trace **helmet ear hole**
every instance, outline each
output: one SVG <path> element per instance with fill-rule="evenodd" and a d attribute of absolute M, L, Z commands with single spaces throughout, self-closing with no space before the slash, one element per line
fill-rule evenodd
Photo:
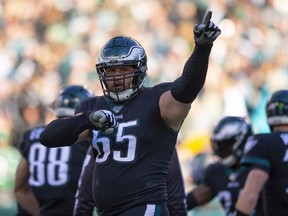
<path fill-rule="evenodd" d="M 98 58 L 98 62 L 96 65 L 96 69 L 102 88 L 102 90 L 105 96 L 112 100 L 119 102 L 127 100 L 137 95 L 139 91 L 144 84 L 147 73 L 147 59 L 145 51 L 141 44 L 135 40 L 129 37 L 123 36 L 118 36 L 111 39 L 106 43 L 102 49 Z M 106 67 L 111 67 L 114 66 L 130 66 L 136 69 L 132 77 L 132 85 L 129 87 L 124 86 L 124 90 L 116 90 L 110 87 L 107 82 L 107 77 L 105 71 Z"/>

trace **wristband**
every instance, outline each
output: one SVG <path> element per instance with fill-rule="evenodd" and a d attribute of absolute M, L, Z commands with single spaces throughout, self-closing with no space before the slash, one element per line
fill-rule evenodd
<path fill-rule="evenodd" d="M 191 192 L 187 194 L 187 210 L 190 210 L 198 206 L 199 205 L 192 192 Z"/>
<path fill-rule="evenodd" d="M 249 214 L 244 213 L 239 210 L 236 209 L 235 212 L 236 214 L 233 216 L 249 216 Z"/>

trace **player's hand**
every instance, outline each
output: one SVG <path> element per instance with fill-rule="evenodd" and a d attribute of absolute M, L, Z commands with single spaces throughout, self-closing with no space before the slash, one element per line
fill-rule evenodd
<path fill-rule="evenodd" d="M 118 123 L 115 116 L 114 115 L 111 111 L 105 110 L 97 110 L 99 111 L 91 112 L 89 115 L 89 119 L 92 124 L 98 129 L 107 134 L 109 134 L 113 133 L 114 129 L 114 128 L 118 127 Z"/>
<path fill-rule="evenodd" d="M 221 30 L 210 20 L 212 16 L 212 12 L 210 11 L 208 11 L 204 17 L 202 22 L 194 27 L 194 37 L 196 44 L 212 44 L 221 33 Z"/>

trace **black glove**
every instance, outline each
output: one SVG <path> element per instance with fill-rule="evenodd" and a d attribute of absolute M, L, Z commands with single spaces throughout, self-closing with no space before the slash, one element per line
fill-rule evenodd
<path fill-rule="evenodd" d="M 114 128 L 118 127 L 118 123 L 115 116 L 114 115 L 111 111 L 105 110 L 99 110 L 97 111 L 91 112 L 89 115 L 89 119 L 92 124 L 98 129 L 107 134 L 109 134 L 113 133 L 114 129 Z"/>
<path fill-rule="evenodd" d="M 193 32 L 194 30 L 194 37 L 196 44 L 212 44 L 221 33 L 221 30 L 211 21 L 210 21 L 212 14 L 211 10 L 210 12 L 209 10 L 204 17 L 202 23 L 195 26 Z"/>

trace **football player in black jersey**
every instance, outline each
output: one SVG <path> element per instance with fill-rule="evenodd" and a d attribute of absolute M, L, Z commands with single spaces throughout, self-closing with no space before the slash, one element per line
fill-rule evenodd
<path fill-rule="evenodd" d="M 250 215 L 258 200 L 263 198 L 264 213 L 268 216 L 284 216 L 288 215 L 288 90 L 280 90 L 273 93 L 271 97 L 267 102 L 266 107 L 266 114 L 269 125 L 271 129 L 271 133 L 257 134 L 249 138 L 245 144 L 244 155 L 241 161 L 241 163 L 250 167 L 251 169 L 246 181 L 245 186 L 238 199 L 236 206 L 237 211 L 236 215 Z M 263 191 L 263 197 L 260 196 L 260 191 Z"/>
<path fill-rule="evenodd" d="M 167 203 L 170 216 L 171 215 L 183 216 L 187 215 L 186 202 L 185 191 L 182 173 L 177 151 L 175 148 L 168 170 L 167 179 L 167 187 L 168 199 Z M 83 168 L 79 182 L 78 189 L 76 193 L 75 208 L 74 216 L 78 216 L 82 215 L 88 216 L 93 214 L 94 208 L 94 202 L 92 192 L 92 185 L 94 165 L 95 160 L 92 148 L 90 148 L 88 154 L 87 158 L 83 164 Z"/>
<path fill-rule="evenodd" d="M 205 171 L 202 183 L 191 190 L 187 195 L 187 202 L 188 210 L 190 210 L 197 206 L 206 204 L 207 203 L 217 196 L 222 205 L 222 206 L 225 211 L 227 216 L 232 216 L 235 209 L 235 205 L 240 191 L 243 187 L 249 170 L 240 166 L 240 160 L 242 156 L 244 148 L 244 145 L 248 137 L 252 135 L 252 131 L 251 126 L 247 118 L 235 116 L 226 116 L 220 120 L 214 129 L 210 140 L 213 154 L 219 161 L 208 165 Z"/>
<path fill-rule="evenodd" d="M 45 146 L 52 147 L 63 145 L 70 145 L 78 140 L 80 133 L 86 130 L 92 130 L 92 146 L 96 154 L 95 167 L 93 177 L 93 197 L 99 216 L 106 216 L 117 215 L 121 216 L 150 215 L 169 215 L 167 205 L 167 195 L 166 180 L 169 164 L 175 148 L 178 133 L 184 120 L 188 113 L 192 103 L 204 85 L 207 71 L 210 52 L 214 42 L 221 32 L 219 28 L 211 21 L 211 12 L 209 11 L 205 16 L 202 23 L 194 27 L 195 48 L 191 56 L 185 64 L 182 75 L 175 82 L 158 84 L 152 87 L 145 87 L 144 83 L 147 73 L 147 58 L 144 48 L 135 39 L 125 36 L 116 36 L 109 40 L 101 50 L 96 67 L 104 95 L 94 97 L 79 104 L 76 109 L 76 115 L 70 118 L 54 120 L 48 125 L 41 135 L 41 141 Z"/>
<path fill-rule="evenodd" d="M 87 140 L 83 140 L 76 144 L 71 146 L 54 148 L 47 148 L 40 143 L 40 135 L 46 126 L 40 126 L 27 131 L 23 134 L 23 139 L 19 146 L 23 159 L 21 160 L 16 172 L 15 189 L 16 198 L 22 208 L 34 215 L 46 216 L 51 215 L 72 216 L 75 198 L 75 193 L 77 189 L 77 185 L 81 170 L 83 161 L 91 142 Z M 72 85 L 63 87 L 55 103 L 55 113 L 57 118 L 64 118 L 74 115 L 74 110 L 77 104 L 87 98 L 93 96 L 84 87 L 76 85 Z"/>

